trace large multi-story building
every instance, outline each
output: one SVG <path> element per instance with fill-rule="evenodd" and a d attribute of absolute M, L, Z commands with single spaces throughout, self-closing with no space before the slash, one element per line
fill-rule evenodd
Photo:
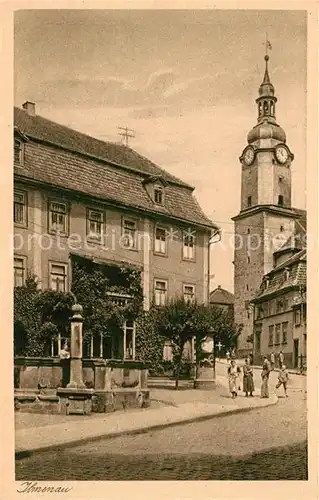
<path fill-rule="evenodd" d="M 258 327 L 254 333 L 254 315 L 251 302 L 258 293 L 265 276 L 270 273 L 271 277 L 277 275 L 274 265 L 283 266 L 282 262 L 288 258 L 285 251 L 276 257 L 276 251 L 286 246 L 296 250 L 305 245 L 305 211 L 295 209 L 291 205 L 291 166 L 294 156 L 287 145 L 285 132 L 278 124 L 276 118 L 276 102 L 275 90 L 270 80 L 268 69 L 269 56 L 265 55 L 266 66 L 264 77 L 259 89 L 259 95 L 257 99 L 257 123 L 248 134 L 246 145 L 240 157 L 242 170 L 241 201 L 239 214 L 233 218 L 235 226 L 234 275 L 234 288 L 235 296 L 234 311 L 236 323 L 242 326 L 242 332 L 238 340 L 238 354 L 245 357 L 252 349 L 251 341 L 255 339 L 254 348 L 260 349 L 259 355 L 268 354 L 269 350 L 263 339 L 266 333 Z M 297 358 L 295 353 L 292 357 Z"/>
<path fill-rule="evenodd" d="M 23 286 L 28 272 L 36 275 L 40 288 L 67 291 L 71 289 L 73 259 L 78 257 L 116 267 L 126 263 L 141 269 L 145 311 L 149 309 L 151 304 L 162 305 L 175 295 L 183 296 L 189 300 L 196 299 L 207 303 L 209 295 L 209 244 L 211 236 L 218 231 L 218 227 L 204 215 L 193 194 L 194 188 L 173 176 L 127 146 L 104 142 L 38 116 L 33 103 L 27 101 L 22 108 L 14 109 L 14 282 L 15 286 Z"/>

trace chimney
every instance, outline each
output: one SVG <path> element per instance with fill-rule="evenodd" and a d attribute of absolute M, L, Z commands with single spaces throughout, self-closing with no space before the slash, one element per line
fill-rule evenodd
<path fill-rule="evenodd" d="M 35 116 L 35 103 L 28 101 L 26 101 L 22 106 L 25 111 L 26 111 L 29 116 Z"/>
<path fill-rule="evenodd" d="M 221 289 L 221 285 L 218 285 L 218 289 Z"/>

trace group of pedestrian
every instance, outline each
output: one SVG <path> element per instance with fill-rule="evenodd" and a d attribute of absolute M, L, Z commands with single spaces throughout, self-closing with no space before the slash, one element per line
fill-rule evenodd
<path fill-rule="evenodd" d="M 240 376 L 241 370 L 239 366 L 237 365 L 236 360 L 232 359 L 228 368 L 229 389 L 232 395 L 232 398 L 236 398 L 238 393 L 241 389 L 240 384 Z M 251 365 L 249 359 L 245 359 L 245 363 L 243 367 L 243 390 L 245 393 L 246 397 L 253 397 L 254 387 L 253 374 L 253 370 Z"/>
<path fill-rule="evenodd" d="M 282 351 L 280 351 L 278 355 L 278 365 L 279 369 L 281 369 L 284 363 L 284 355 Z M 273 351 L 270 355 L 270 359 L 271 367 L 272 371 L 275 367 L 276 363 L 276 357 Z"/>
<path fill-rule="evenodd" d="M 240 378 L 241 371 L 240 366 L 238 366 L 235 359 L 232 359 L 228 368 L 228 372 L 229 390 L 234 400 L 237 397 L 238 393 L 241 389 Z M 243 391 L 246 397 L 253 397 L 254 387 L 253 366 L 252 368 L 251 358 L 246 358 L 242 368 L 243 374 Z M 261 398 L 269 398 L 269 377 L 271 372 L 274 368 L 271 360 L 270 362 L 267 356 L 264 356 L 261 374 L 262 383 L 261 384 L 261 390 L 260 394 Z M 278 376 L 278 381 L 275 388 L 278 389 L 282 386 L 286 397 L 288 396 L 287 394 L 288 372 L 285 365 L 283 363 L 283 356 L 279 357 L 280 363 L 280 368 Z"/>

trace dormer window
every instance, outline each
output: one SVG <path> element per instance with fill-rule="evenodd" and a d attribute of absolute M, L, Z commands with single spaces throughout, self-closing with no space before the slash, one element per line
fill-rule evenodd
<path fill-rule="evenodd" d="M 143 184 L 150 198 L 155 205 L 161 206 L 165 206 L 165 189 L 168 183 L 160 176 L 150 176 L 143 180 Z"/>
<path fill-rule="evenodd" d="M 154 200 L 155 204 L 160 205 L 164 205 L 164 191 L 163 187 L 159 185 L 155 185 L 154 188 Z"/>
<path fill-rule="evenodd" d="M 19 165 L 23 165 L 23 153 L 24 151 L 23 146 L 23 142 L 19 139 L 15 138 L 14 141 L 14 163 Z"/>
<path fill-rule="evenodd" d="M 289 278 L 289 270 L 290 269 L 286 268 L 284 270 L 284 281 L 287 281 Z"/>
<path fill-rule="evenodd" d="M 264 278 L 263 283 L 263 289 L 267 289 L 269 285 L 269 278 L 268 276 Z"/>

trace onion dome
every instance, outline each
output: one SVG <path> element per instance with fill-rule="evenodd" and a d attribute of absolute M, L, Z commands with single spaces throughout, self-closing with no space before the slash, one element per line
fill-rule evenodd
<path fill-rule="evenodd" d="M 270 122 L 266 121 L 259 123 L 248 133 L 247 140 L 249 144 L 262 139 L 273 139 L 285 143 L 286 141 L 286 134 L 282 127 L 275 123 Z"/>

